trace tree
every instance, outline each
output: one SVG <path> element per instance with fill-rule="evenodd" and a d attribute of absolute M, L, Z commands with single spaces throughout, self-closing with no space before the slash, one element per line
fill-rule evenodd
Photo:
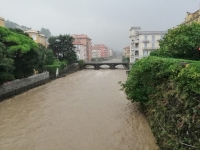
<path fill-rule="evenodd" d="M 48 41 L 49 41 L 49 48 L 53 50 L 54 54 L 58 59 L 62 61 L 62 60 L 66 60 L 70 63 L 74 62 L 72 61 L 77 61 L 77 57 L 75 52 L 74 50 L 75 48 L 73 44 L 74 38 L 69 35 L 58 35 L 60 36 L 56 36 L 50 37 Z"/>
<path fill-rule="evenodd" d="M 2 27 L 0 27 L 0 43 L 1 41 L 4 45 L 6 50 L 6 55 L 5 53 L 4 57 L 13 59 L 14 61 L 14 68 L 15 66 L 14 74 L 15 78 L 20 78 L 25 77 L 32 74 L 35 66 L 36 65 L 32 63 L 37 63 L 38 55 L 36 54 L 38 49 L 38 45 L 30 38 L 22 34 L 17 33 L 13 32 L 6 28 Z"/>
<path fill-rule="evenodd" d="M 10 28 L 9 29 L 10 31 L 20 34 L 24 35 L 28 37 L 30 37 L 29 34 L 24 32 L 23 30 L 15 28 L 16 29 Z"/>
<path fill-rule="evenodd" d="M 14 78 L 13 73 L 12 75 L 14 68 L 15 68 L 13 64 L 14 64 L 14 63 L 13 59 L 9 58 L 6 58 L 6 49 L 3 43 L 0 42 L 0 85 L 7 81 L 13 80 Z"/>
<path fill-rule="evenodd" d="M 172 29 L 169 29 L 167 34 L 165 35 L 163 39 L 159 40 L 160 49 L 151 53 L 152 56 L 158 56 L 169 57 L 186 59 L 199 60 L 200 58 L 198 49 L 200 46 L 200 24 L 194 23 L 190 25 L 181 25 L 176 28 Z"/>
<path fill-rule="evenodd" d="M 129 62 L 130 60 L 130 58 L 125 56 L 122 56 L 122 62 Z"/>

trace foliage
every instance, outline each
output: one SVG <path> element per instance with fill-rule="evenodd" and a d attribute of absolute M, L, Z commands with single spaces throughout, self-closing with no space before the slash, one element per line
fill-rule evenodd
<path fill-rule="evenodd" d="M 14 78 L 13 73 L 12 75 L 14 68 L 13 63 L 14 63 L 12 59 L 10 58 L 6 58 L 6 49 L 3 43 L 0 42 L 0 85 L 7 81 L 13 80 Z"/>
<path fill-rule="evenodd" d="M 176 58 L 188 59 L 195 60 L 199 60 L 200 58 L 200 53 L 198 50 L 198 49 L 200 46 L 200 24 L 196 23 L 194 23 L 190 25 L 181 25 L 176 28 L 172 29 L 169 29 L 167 34 L 165 35 L 163 39 L 159 40 L 160 50 L 155 52 L 151 53 L 151 56 L 171 57 Z"/>
<path fill-rule="evenodd" d="M 61 71 L 61 69 L 60 65 L 47 65 L 45 66 L 45 70 L 46 70 L 51 74 L 56 74 L 56 71 L 58 67 L 59 71 Z"/>
<path fill-rule="evenodd" d="M 83 60 L 79 60 L 78 65 L 79 63 L 79 68 L 82 69 L 84 69 L 84 64 L 85 64 Z"/>
<path fill-rule="evenodd" d="M 65 68 L 67 64 L 66 61 L 62 61 L 62 62 L 56 59 L 55 59 L 53 63 L 53 65 L 59 65 L 62 71 L 64 68 Z"/>
<path fill-rule="evenodd" d="M 53 64 L 55 58 L 54 57 L 53 51 L 50 49 L 46 49 L 46 53 L 45 62 L 46 65 L 50 65 Z"/>
<path fill-rule="evenodd" d="M 66 61 L 62 61 L 62 62 L 56 59 L 55 59 L 52 65 L 47 65 L 45 66 L 45 70 L 49 71 L 51 75 L 52 74 L 55 74 L 56 72 L 56 70 L 58 67 L 59 71 L 63 70 L 66 66 L 67 65 Z"/>
<path fill-rule="evenodd" d="M 75 52 L 74 49 L 75 48 L 73 44 L 74 38 L 69 35 L 58 35 L 60 36 L 56 36 L 50 37 L 48 41 L 49 41 L 49 48 L 53 50 L 54 54 L 60 61 L 65 60 L 67 60 L 69 63 L 73 63 L 71 62 L 77 61 L 77 57 Z"/>
<path fill-rule="evenodd" d="M 125 56 L 122 56 L 122 62 L 130 62 L 130 58 Z"/>
<path fill-rule="evenodd" d="M 15 69 L 11 71 L 15 78 L 21 78 L 29 76 L 33 74 L 33 69 L 39 70 L 39 72 L 43 71 L 44 62 L 45 50 L 46 49 L 44 46 L 36 44 L 30 37 L 23 33 L 23 31 L 18 29 L 10 29 L 10 30 L 6 28 L 0 27 L 0 40 L 4 46 L 5 51 L 3 55 L 3 57 L 9 59 L 9 65 L 12 61 L 12 68 L 16 68 Z M 4 83 L 5 81 L 5 72 L 4 74 Z M 9 74 L 9 78 L 13 80 Z"/>
<path fill-rule="evenodd" d="M 48 38 L 52 37 L 51 36 L 51 31 L 50 33 L 49 29 L 41 28 L 41 31 L 40 32 L 46 36 Z"/>
<path fill-rule="evenodd" d="M 0 27 L 0 40 L 5 46 L 8 52 L 9 53 L 13 55 L 14 58 L 17 55 L 21 55 L 25 53 L 26 53 L 32 49 L 37 49 L 38 47 L 37 45 L 32 39 L 25 36 L 24 35 L 13 32 L 6 28 L 2 27 Z"/>
<path fill-rule="evenodd" d="M 172 149 L 176 150 L 180 150 L 200 149 L 200 144 L 199 140 L 200 134 L 200 110 L 199 112 L 200 104 L 200 83 L 197 81 L 200 81 L 200 70 L 199 68 L 200 62 L 196 61 L 178 59 L 168 58 L 162 58 L 152 56 L 139 60 L 133 64 L 131 71 L 125 84 L 122 85 L 126 93 L 128 98 L 133 102 L 140 102 L 142 105 L 153 132 L 156 138 L 158 144 L 161 149 L 171 150 Z"/>
<path fill-rule="evenodd" d="M 10 31 L 20 34 L 24 35 L 28 37 L 30 37 L 29 34 L 24 32 L 23 30 L 15 28 L 13 29 L 14 28 L 9 28 Z"/>

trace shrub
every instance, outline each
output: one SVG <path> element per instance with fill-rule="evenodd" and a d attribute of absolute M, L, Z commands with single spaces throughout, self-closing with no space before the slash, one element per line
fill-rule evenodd
<path fill-rule="evenodd" d="M 78 65 L 79 63 L 79 68 L 82 69 L 84 68 L 84 61 L 83 60 L 79 60 Z"/>
<path fill-rule="evenodd" d="M 45 70 L 49 71 L 50 74 L 56 74 L 56 69 L 58 68 L 60 72 L 61 70 L 61 69 L 60 65 L 46 65 L 45 68 Z"/>
<path fill-rule="evenodd" d="M 66 61 L 62 61 L 62 62 L 56 59 L 55 59 L 52 65 L 47 65 L 45 66 L 45 70 L 49 71 L 50 74 L 56 74 L 56 70 L 58 67 L 59 71 L 63 70 L 66 66 Z"/>
<path fill-rule="evenodd" d="M 198 50 L 198 49 L 200 45 L 200 24 L 196 23 L 192 23 L 191 25 L 184 25 L 186 24 L 181 25 L 176 28 L 172 29 L 169 29 L 167 34 L 165 34 L 164 38 L 160 40 L 159 41 L 160 49 L 159 53 L 155 52 L 156 53 L 153 52 L 152 54 L 157 54 L 160 56 L 185 59 L 195 60 L 199 60 L 200 58 L 200 53 Z"/>
<path fill-rule="evenodd" d="M 156 138 L 158 146 L 162 149 L 171 150 L 181 150 L 200 149 L 200 82 L 200 67 L 199 69 L 200 62 L 188 60 L 168 58 L 162 58 L 151 56 L 150 57 L 144 58 L 138 61 L 131 67 L 131 71 L 125 84 L 122 85 L 127 95 L 127 98 L 134 102 L 139 102 L 142 104 L 143 108 L 153 132 Z"/>

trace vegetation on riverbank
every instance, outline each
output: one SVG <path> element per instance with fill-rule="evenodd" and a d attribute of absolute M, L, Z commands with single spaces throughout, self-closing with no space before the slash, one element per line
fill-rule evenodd
<path fill-rule="evenodd" d="M 56 67 L 61 70 L 66 67 L 67 64 L 70 64 L 77 60 L 73 45 L 72 43 L 74 39 L 68 35 L 61 35 L 52 37 L 48 40 L 50 44 L 48 48 L 40 44 L 35 43 L 31 37 L 26 33 L 19 29 L 8 29 L 0 26 L 0 85 L 6 82 L 11 80 L 24 78 L 34 74 L 34 71 L 41 72 L 46 70 L 51 72 L 49 73 L 54 73 Z"/>
<path fill-rule="evenodd" d="M 151 127 L 159 148 L 167 150 L 185 150 L 200 149 L 200 81 L 200 62 L 194 60 L 200 60 L 198 48 L 200 45 L 200 24 L 193 24 L 191 25 L 182 25 L 177 28 L 169 30 L 163 39 L 159 41 L 160 45 L 160 49 L 151 53 L 152 56 L 147 57 L 137 61 L 132 65 L 130 73 L 125 84 L 122 84 L 128 99 L 134 102 L 140 102 Z"/>

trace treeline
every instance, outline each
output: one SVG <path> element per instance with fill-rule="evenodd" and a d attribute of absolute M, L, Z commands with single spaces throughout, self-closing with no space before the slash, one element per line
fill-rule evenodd
<path fill-rule="evenodd" d="M 43 45 L 35 43 L 26 33 L 19 29 L 8 29 L 0 26 L 0 85 L 6 82 L 11 80 L 24 78 L 34 74 L 34 71 L 42 72 L 46 70 L 52 71 L 50 73 L 55 73 L 56 68 L 63 69 L 67 64 L 72 63 L 77 60 L 75 50 L 74 52 L 74 47 L 72 43 L 74 39 L 68 35 L 63 35 L 55 36 L 48 39 L 50 44 L 48 48 L 45 48 Z"/>
<path fill-rule="evenodd" d="M 7 20 L 6 19 L 5 24 L 6 28 L 18 29 L 25 30 L 31 30 L 31 27 L 27 27 L 23 25 L 20 25 L 14 22 Z M 51 33 L 49 29 L 43 28 L 41 28 L 40 32 L 43 34 L 48 38 L 52 37 L 51 36 Z"/>
<path fill-rule="evenodd" d="M 160 49 L 152 52 L 150 56 L 137 61 L 131 66 L 131 71 L 125 84 L 122 84 L 128 99 L 134 102 L 140 102 L 151 127 L 159 148 L 167 150 L 185 150 L 200 149 L 200 107 L 200 72 L 199 65 L 200 53 L 199 49 L 200 43 L 200 24 L 193 23 L 192 25 L 181 25 L 174 29 L 170 29 L 163 39 L 159 41 Z"/>

